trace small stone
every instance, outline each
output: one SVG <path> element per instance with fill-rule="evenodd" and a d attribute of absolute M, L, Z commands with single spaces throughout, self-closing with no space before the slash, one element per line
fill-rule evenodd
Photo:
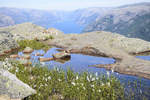
<path fill-rule="evenodd" d="M 31 58 L 30 54 L 25 54 L 21 57 L 25 59 L 30 59 Z"/>
<path fill-rule="evenodd" d="M 41 58 L 40 56 L 39 60 L 40 62 L 44 62 L 54 60 L 53 58 Z"/>
<path fill-rule="evenodd" d="M 23 51 L 23 53 L 32 53 L 34 50 L 32 48 L 28 47 L 26 47 Z"/>
<path fill-rule="evenodd" d="M 54 59 L 63 59 L 69 57 L 70 58 L 71 57 L 70 53 L 66 53 L 65 51 L 63 52 L 57 53 L 52 55 Z"/>
<path fill-rule="evenodd" d="M 10 58 L 19 58 L 19 56 L 17 55 L 10 55 Z"/>
<path fill-rule="evenodd" d="M 4 53 L 11 53 L 12 51 L 10 48 L 9 50 L 5 50 Z"/>

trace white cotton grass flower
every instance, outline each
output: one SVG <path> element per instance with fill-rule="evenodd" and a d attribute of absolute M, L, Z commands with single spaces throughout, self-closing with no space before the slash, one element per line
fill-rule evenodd
<path fill-rule="evenodd" d="M 47 74 L 44 75 L 47 76 Z"/>
<path fill-rule="evenodd" d="M 36 88 L 36 85 L 32 86 L 35 88 Z"/>
<path fill-rule="evenodd" d="M 4 65 L 2 66 L 6 65 L 6 62 L 1 63 Z"/>
<path fill-rule="evenodd" d="M 101 90 L 98 90 L 98 92 L 101 92 Z"/>
<path fill-rule="evenodd" d="M 48 86 L 45 82 L 45 86 L 47 87 Z"/>
<path fill-rule="evenodd" d="M 16 68 L 15 72 L 17 73 L 19 70 L 19 68 Z"/>
<path fill-rule="evenodd" d="M 28 68 L 25 67 L 24 69 L 26 70 Z"/>
<path fill-rule="evenodd" d="M 142 90 L 140 88 L 140 92 L 142 95 Z"/>
<path fill-rule="evenodd" d="M 85 89 L 87 88 L 83 87 L 84 90 L 87 90 Z"/>
<path fill-rule="evenodd" d="M 90 74 L 90 78 L 92 78 L 92 74 Z"/>
<path fill-rule="evenodd" d="M 98 77 L 98 72 L 97 73 L 96 71 L 95 76 Z"/>
<path fill-rule="evenodd" d="M 108 82 L 107 85 L 110 86 L 110 82 Z"/>
<path fill-rule="evenodd" d="M 114 73 L 114 69 L 112 69 L 111 72 Z"/>
<path fill-rule="evenodd" d="M 100 79 L 98 78 L 100 77 L 96 77 L 96 80 Z"/>
<path fill-rule="evenodd" d="M 49 75 L 48 80 L 51 80 L 51 77 Z"/>
<path fill-rule="evenodd" d="M 13 66 L 9 63 L 6 65 L 9 67 Z"/>
<path fill-rule="evenodd" d="M 88 76 L 87 77 L 87 81 L 91 82 L 90 81 L 90 80 Z"/>
<path fill-rule="evenodd" d="M 109 78 L 110 74 L 109 71 L 107 71 L 107 75 Z"/>
<path fill-rule="evenodd" d="M 18 69 L 16 69 L 16 72 L 18 72 Z"/>
<path fill-rule="evenodd" d="M 76 85 L 75 82 L 71 82 L 71 84 L 75 86 Z"/>
<path fill-rule="evenodd" d="M 104 83 L 102 83 L 101 86 L 104 86 Z"/>
<path fill-rule="evenodd" d="M 12 68 L 8 68 L 8 72 L 10 69 Z"/>
<path fill-rule="evenodd" d="M 31 76 L 30 79 L 33 80 L 33 76 Z"/>
<path fill-rule="evenodd" d="M 94 84 L 90 86 L 92 87 L 93 88 L 94 88 Z"/>
<path fill-rule="evenodd" d="M 43 87 L 45 85 L 41 84 L 40 83 L 40 87 Z"/>
<path fill-rule="evenodd" d="M 76 79 L 77 81 L 79 78 L 77 74 Z"/>
<path fill-rule="evenodd" d="M 10 59 L 6 58 L 5 61 L 8 61 Z"/>
<path fill-rule="evenodd" d="M 95 80 L 94 76 L 91 80 L 91 81 L 95 81 Z"/>
<path fill-rule="evenodd" d="M 59 83 L 61 80 L 62 79 L 58 79 Z"/>
<path fill-rule="evenodd" d="M 46 77 L 45 81 L 47 82 L 48 80 Z"/>
<path fill-rule="evenodd" d="M 45 62 L 40 62 L 42 66 L 45 66 L 46 65 Z"/>

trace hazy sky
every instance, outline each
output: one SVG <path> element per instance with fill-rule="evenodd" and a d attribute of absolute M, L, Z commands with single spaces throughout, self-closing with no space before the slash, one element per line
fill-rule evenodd
<path fill-rule="evenodd" d="M 0 0 L 0 7 L 8 7 L 25 8 L 29 8 L 42 9 L 46 9 L 63 10 L 71 10 L 80 8 L 95 7 L 111 7 L 123 5 L 128 4 L 130 4 L 142 2 L 150 2 L 150 0 Z"/>

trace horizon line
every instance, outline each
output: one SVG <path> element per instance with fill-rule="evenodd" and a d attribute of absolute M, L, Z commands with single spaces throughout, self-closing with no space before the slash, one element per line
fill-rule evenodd
<path fill-rule="evenodd" d="M 87 7 L 79 8 L 69 9 L 71 10 L 65 9 L 52 9 L 46 8 L 48 9 L 44 8 L 29 8 L 31 7 L 27 8 L 25 7 L 21 7 L 7 6 L 0 6 L 0 8 L 9 8 L 20 9 L 24 9 L 35 10 L 39 10 L 52 11 L 73 11 L 81 9 L 95 8 L 118 8 L 124 6 L 130 6 L 131 4 L 131 6 L 136 4 L 149 3 L 150 5 L 150 1 L 148 2 L 144 2 L 132 3 L 126 4 L 122 4 L 118 6 L 97 6 L 93 7 L 95 6 Z"/>

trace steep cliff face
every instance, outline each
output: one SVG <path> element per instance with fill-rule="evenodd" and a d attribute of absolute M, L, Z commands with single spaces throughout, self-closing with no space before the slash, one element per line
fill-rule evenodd
<path fill-rule="evenodd" d="M 10 25 L 14 25 L 15 24 L 14 20 L 10 17 L 2 14 L 0 14 L 0 27 L 9 26 Z"/>
<path fill-rule="evenodd" d="M 92 8 L 79 9 L 72 12 L 72 16 L 73 20 L 74 20 L 79 24 L 84 26 L 89 24 L 90 23 L 94 21 L 96 21 L 97 18 L 102 16 L 104 13 L 108 12 L 112 9 L 114 8 L 104 7 L 94 7 Z"/>
<path fill-rule="evenodd" d="M 106 14 L 99 18 L 95 21 L 87 26 L 84 30 L 84 32 L 97 31 L 102 30 L 107 31 L 114 32 L 130 37 L 139 38 L 150 41 L 150 3 L 141 3 L 143 4 L 130 5 L 121 7 L 114 9 Z"/>

